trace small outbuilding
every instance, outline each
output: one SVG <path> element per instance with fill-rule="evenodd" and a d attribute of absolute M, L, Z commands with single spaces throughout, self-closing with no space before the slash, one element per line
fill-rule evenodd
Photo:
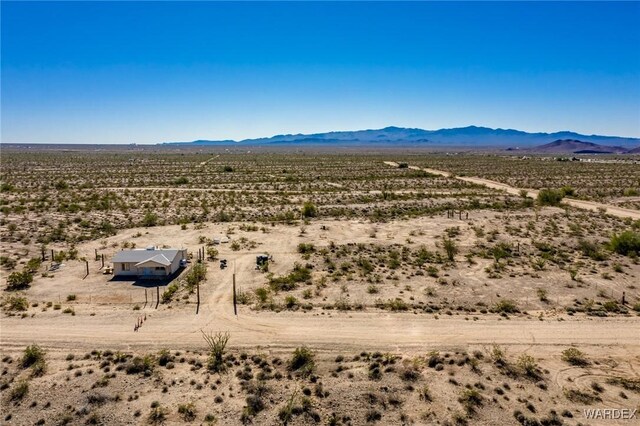
<path fill-rule="evenodd" d="M 112 260 L 114 267 L 113 272 L 115 276 L 134 276 L 138 278 L 166 278 L 179 270 L 185 264 L 187 257 L 187 250 L 170 248 L 168 249 L 162 249 L 151 246 L 145 249 L 122 250 L 114 256 Z"/>

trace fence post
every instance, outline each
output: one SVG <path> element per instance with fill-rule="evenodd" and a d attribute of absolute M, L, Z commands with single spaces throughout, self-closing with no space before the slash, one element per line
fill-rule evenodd
<path fill-rule="evenodd" d="M 233 278 L 233 299 L 234 311 L 234 315 L 238 316 L 237 315 L 237 306 L 236 287 L 236 282 L 235 273 L 234 271 Z"/>
<path fill-rule="evenodd" d="M 197 283 L 197 307 L 196 314 L 200 313 L 199 312 L 200 300 L 199 283 L 199 280 Z"/>

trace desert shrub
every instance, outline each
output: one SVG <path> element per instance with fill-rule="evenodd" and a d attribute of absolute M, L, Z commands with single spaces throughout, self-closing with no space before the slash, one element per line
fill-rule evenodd
<path fill-rule="evenodd" d="M 391 299 L 387 300 L 384 304 L 384 308 L 395 312 L 404 311 L 408 310 L 410 308 L 409 307 L 405 301 L 400 298 L 394 298 L 396 299 Z"/>
<path fill-rule="evenodd" d="M 517 366 L 523 371 L 525 375 L 532 377 L 537 377 L 537 373 L 538 365 L 533 356 L 526 354 L 522 354 L 518 359 Z"/>
<path fill-rule="evenodd" d="M 408 381 L 413 382 L 419 379 L 420 377 L 420 371 L 414 366 L 409 366 L 407 367 L 402 369 L 399 373 L 401 379 L 405 381 Z"/>
<path fill-rule="evenodd" d="M 256 289 L 255 288 L 254 292 L 260 303 L 266 303 L 268 299 L 269 294 L 269 290 L 264 287 L 260 287 Z"/>
<path fill-rule="evenodd" d="M 547 290 L 542 288 L 538 288 L 536 291 L 538 297 L 540 301 L 544 302 L 548 301 L 548 292 Z"/>
<path fill-rule="evenodd" d="M 189 422 L 195 420 L 196 416 L 196 408 L 194 403 L 192 402 L 188 402 L 190 403 L 180 404 L 178 406 L 178 413 L 182 416 L 183 420 Z"/>
<path fill-rule="evenodd" d="M 288 309 L 292 309 L 296 308 L 299 304 L 298 300 L 295 296 L 291 295 L 289 295 L 285 297 L 285 307 Z"/>
<path fill-rule="evenodd" d="M 6 310 L 11 311 L 27 311 L 28 307 L 28 300 L 24 297 L 20 296 L 10 295 L 6 300 L 4 304 Z"/>
<path fill-rule="evenodd" d="M 452 239 L 448 238 L 443 238 L 443 246 L 447 255 L 447 257 L 449 261 L 453 261 L 455 260 L 455 256 L 458 252 L 458 249 L 456 244 Z"/>
<path fill-rule="evenodd" d="M 307 267 L 296 262 L 292 271 L 288 275 L 277 277 L 269 276 L 269 284 L 274 291 L 289 291 L 295 289 L 298 283 L 307 281 L 311 279 L 311 270 Z"/>
<path fill-rule="evenodd" d="M 206 251 L 207 255 L 210 260 L 215 260 L 218 256 L 219 252 L 216 248 L 212 247 L 207 247 Z"/>
<path fill-rule="evenodd" d="M 589 362 L 586 357 L 584 353 L 576 348 L 572 347 L 565 349 L 562 353 L 562 360 L 572 365 L 577 366 L 585 366 L 589 364 Z"/>
<path fill-rule="evenodd" d="M 243 410 L 243 423 L 247 423 L 250 422 L 250 418 L 266 408 L 266 405 L 263 397 L 268 393 L 269 389 L 263 381 L 249 381 L 245 387 L 246 392 L 249 394 L 245 400 L 246 404 Z"/>
<path fill-rule="evenodd" d="M 610 248 L 615 252 L 622 255 L 640 255 L 640 233 L 631 230 L 627 230 L 619 234 L 615 234 L 611 237 L 610 244 Z"/>
<path fill-rule="evenodd" d="M 577 403 L 588 405 L 593 404 L 593 403 L 601 400 L 599 396 L 582 391 L 578 389 L 566 389 L 564 392 L 566 398 L 571 401 Z"/>
<path fill-rule="evenodd" d="M 569 186 L 563 186 L 560 190 L 563 196 L 574 196 L 575 194 L 575 190 L 573 187 Z"/>
<path fill-rule="evenodd" d="M 8 269 L 14 269 L 17 264 L 16 260 L 10 257 L 6 256 L 0 256 L 0 266 L 1 266 Z"/>
<path fill-rule="evenodd" d="M 189 179 L 186 177 L 183 176 L 178 178 L 173 181 L 174 185 L 184 185 L 189 183 Z"/>
<path fill-rule="evenodd" d="M 479 390 L 471 388 L 472 389 L 464 389 L 461 394 L 458 400 L 464 407 L 467 412 L 474 412 L 476 408 L 483 404 L 483 398 Z"/>
<path fill-rule="evenodd" d="M 313 373 L 315 369 L 315 365 L 314 356 L 313 352 L 308 348 L 303 346 L 295 349 L 292 357 L 288 365 L 289 370 L 297 372 L 303 376 L 307 376 Z"/>
<path fill-rule="evenodd" d="M 11 192 L 15 189 L 15 185 L 9 182 L 2 182 L 0 185 L 0 192 Z"/>
<path fill-rule="evenodd" d="M 489 354 L 494 363 L 498 366 L 503 366 L 507 364 L 506 355 L 505 351 L 501 346 L 497 345 L 493 345 L 490 351 L 489 350 Z"/>
<path fill-rule="evenodd" d="M 365 276 L 372 272 L 374 268 L 373 264 L 367 259 L 362 257 L 359 257 L 356 262 L 357 265 Z"/>
<path fill-rule="evenodd" d="M 185 282 L 188 289 L 192 289 L 200 282 L 205 280 L 206 276 L 207 269 L 205 263 L 195 263 L 188 273 L 186 274 L 185 278 Z"/>
<path fill-rule="evenodd" d="M 169 410 L 162 406 L 158 403 L 153 403 L 149 414 L 147 419 L 150 424 L 161 424 L 165 422 Z"/>
<path fill-rule="evenodd" d="M 420 389 L 419 394 L 419 399 L 423 401 L 428 402 L 432 400 L 432 395 L 431 397 L 430 389 L 428 385 L 425 385 Z"/>
<path fill-rule="evenodd" d="M 139 374 L 150 375 L 153 371 L 155 367 L 156 362 L 155 358 L 151 355 L 146 355 L 143 357 L 136 356 L 126 365 L 125 370 L 127 374 Z"/>
<path fill-rule="evenodd" d="M 89 394 L 88 394 L 86 398 L 88 404 L 95 405 L 102 405 L 108 401 L 110 399 L 106 395 L 98 392 L 93 392 Z"/>
<path fill-rule="evenodd" d="M 57 181 L 56 181 L 54 185 L 54 188 L 58 190 L 64 190 L 69 188 L 68 183 L 61 179 Z"/>
<path fill-rule="evenodd" d="M 19 401 L 23 399 L 27 395 L 29 388 L 28 382 L 24 381 L 20 381 L 12 388 L 9 394 L 10 400 L 15 401 Z"/>
<path fill-rule="evenodd" d="M 298 252 L 298 253 L 305 254 L 309 254 L 314 252 L 315 250 L 315 246 L 311 243 L 300 243 L 297 248 Z"/>
<path fill-rule="evenodd" d="M 171 360 L 172 358 L 169 351 L 165 349 L 163 349 L 158 353 L 157 362 L 158 360 L 158 365 L 162 366 L 166 366 Z"/>
<path fill-rule="evenodd" d="M 602 251 L 600 247 L 597 243 L 585 240 L 578 240 L 578 248 L 582 253 L 584 255 L 592 259 L 597 261 L 601 261 L 606 260 L 606 255 Z"/>
<path fill-rule="evenodd" d="M 173 296 L 179 289 L 179 285 L 176 283 L 171 283 L 167 288 L 162 294 L 161 299 L 162 297 L 162 303 L 167 303 L 171 301 Z"/>
<path fill-rule="evenodd" d="M 617 313 L 621 311 L 621 308 L 617 300 L 607 300 L 602 304 L 602 308 L 607 312 Z"/>
<path fill-rule="evenodd" d="M 230 338 L 230 334 L 227 332 L 206 333 L 202 330 L 203 337 L 207 343 L 209 356 L 208 359 L 207 366 L 210 371 L 217 372 L 221 372 L 225 370 L 226 366 L 224 362 L 224 353 L 227 344 Z"/>
<path fill-rule="evenodd" d="M 158 218 L 157 214 L 151 211 L 147 211 L 144 216 L 142 222 L 142 226 L 147 227 L 151 227 L 156 226 L 158 222 Z"/>
<path fill-rule="evenodd" d="M 318 214 L 318 210 L 315 204 L 309 201 L 308 201 L 303 204 L 302 211 L 302 213 L 303 217 L 308 218 L 312 218 L 317 216 Z"/>
<path fill-rule="evenodd" d="M 237 294 L 236 299 L 238 304 L 243 305 L 247 305 L 251 302 L 252 298 L 251 294 L 248 292 L 242 291 L 238 291 Z"/>
<path fill-rule="evenodd" d="M 555 206 L 559 205 L 562 200 L 564 196 L 564 192 L 561 190 L 557 190 L 548 188 L 540 190 L 537 197 L 537 201 L 539 205 L 546 206 Z"/>
<path fill-rule="evenodd" d="M 612 377 L 606 380 L 607 383 L 610 384 L 623 387 L 624 389 L 640 394 L 640 379 L 634 378 Z"/>
<path fill-rule="evenodd" d="M 14 290 L 18 290 L 26 288 L 32 283 L 33 279 L 32 273 L 28 271 L 24 271 L 20 272 L 16 271 L 11 273 L 7 278 L 7 290 L 13 291 Z"/>
<path fill-rule="evenodd" d="M 21 362 L 21 366 L 24 368 L 28 368 L 38 363 L 43 363 L 44 361 L 45 351 L 38 346 L 34 344 L 29 346 L 25 348 Z"/>
<path fill-rule="evenodd" d="M 35 273 L 40 267 L 42 263 L 42 259 L 38 257 L 34 257 L 29 260 L 25 266 L 25 270 L 31 273 Z"/>
<path fill-rule="evenodd" d="M 520 312 L 515 301 L 508 299 L 503 299 L 496 303 L 494 307 L 494 311 L 500 313 L 516 313 Z"/>

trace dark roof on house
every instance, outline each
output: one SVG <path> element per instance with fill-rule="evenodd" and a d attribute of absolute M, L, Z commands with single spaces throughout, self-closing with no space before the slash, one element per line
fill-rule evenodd
<path fill-rule="evenodd" d="M 157 256 L 161 255 L 171 263 L 181 250 L 179 249 L 156 249 L 152 250 L 144 249 L 136 249 L 132 250 L 123 250 L 119 252 L 113 257 L 112 262 L 117 263 L 138 263 L 153 259 L 157 261 L 159 259 Z"/>

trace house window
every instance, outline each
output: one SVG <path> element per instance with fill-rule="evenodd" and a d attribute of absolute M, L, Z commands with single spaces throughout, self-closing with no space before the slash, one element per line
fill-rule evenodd
<path fill-rule="evenodd" d="M 155 270 L 158 271 L 163 271 L 166 269 L 163 267 L 155 267 Z"/>
<path fill-rule="evenodd" d="M 127 263 L 123 263 L 122 265 L 123 271 L 130 271 L 130 265 Z"/>

